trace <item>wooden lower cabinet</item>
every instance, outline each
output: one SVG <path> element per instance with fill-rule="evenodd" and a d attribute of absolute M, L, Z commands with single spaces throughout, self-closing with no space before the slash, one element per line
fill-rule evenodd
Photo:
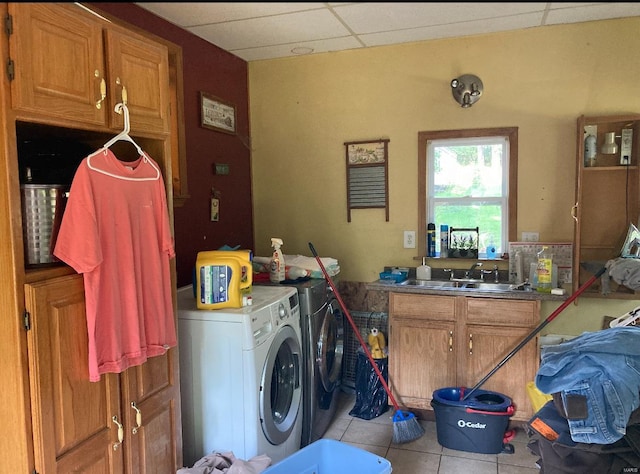
<path fill-rule="evenodd" d="M 501 361 L 538 325 L 540 305 L 538 301 L 455 296 L 423 295 L 404 293 L 390 293 L 389 308 L 390 317 L 389 342 L 389 382 L 399 404 L 412 409 L 431 409 L 430 401 L 435 390 L 446 387 L 473 387 Z M 479 388 L 503 393 L 511 398 L 516 409 L 513 420 L 527 421 L 534 414 L 526 389 L 526 384 L 534 379 L 538 368 L 537 339 L 533 338 Z"/>
<path fill-rule="evenodd" d="M 89 382 L 87 347 L 88 343 L 82 275 L 68 275 L 25 285 L 26 308 L 29 314 L 30 326 L 27 331 L 35 460 L 36 471 L 40 474 L 51 473 L 174 473 L 182 466 L 179 391 L 175 350 L 150 359 L 143 365 L 131 368 L 121 374 L 104 374 L 99 382 Z"/>

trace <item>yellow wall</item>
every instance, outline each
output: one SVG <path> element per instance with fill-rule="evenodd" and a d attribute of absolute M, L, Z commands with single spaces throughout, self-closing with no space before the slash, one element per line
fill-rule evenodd
<path fill-rule="evenodd" d="M 518 237 L 522 231 L 539 232 L 542 241 L 573 241 L 573 222 L 570 213 L 575 197 L 576 118 L 581 115 L 640 113 L 637 79 L 640 75 L 640 17 L 537 28 L 518 31 L 254 62 L 249 63 L 254 221 L 256 255 L 270 255 L 270 237 L 282 237 L 284 253 L 311 255 L 307 244 L 310 240 L 321 255 L 338 258 L 341 268 L 340 280 L 373 281 L 385 265 L 417 266 L 418 249 L 403 249 L 403 231 L 417 229 L 417 141 L 418 131 L 509 126 L 519 126 L 518 213 Z M 383 209 L 352 210 L 352 221 L 347 223 L 345 141 L 389 138 L 389 186 L 390 220 L 386 223 Z M 461 109 L 451 96 L 450 80 L 465 72 L 478 75 L 484 83 L 484 95 L 471 109 Z M 589 319 L 591 325 L 599 324 L 604 314 L 600 303 L 581 298 L 580 306 L 566 309 L 561 319 Z M 626 301 L 605 306 L 619 316 L 639 303 Z M 546 303 L 542 308 L 549 314 L 558 304 Z"/>

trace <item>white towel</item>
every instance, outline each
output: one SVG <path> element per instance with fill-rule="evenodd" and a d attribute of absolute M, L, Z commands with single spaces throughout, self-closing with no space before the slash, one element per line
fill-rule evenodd
<path fill-rule="evenodd" d="M 315 257 L 309 257 L 301 255 L 284 255 L 285 263 L 288 265 L 295 266 L 313 271 L 315 270 L 320 271 L 320 267 L 316 261 Z M 327 271 L 329 267 L 334 267 L 338 266 L 338 262 L 336 259 L 329 257 L 321 257 L 320 260 Z"/>
<path fill-rule="evenodd" d="M 316 257 L 308 257 L 300 255 L 284 255 L 285 266 L 302 268 L 311 272 L 309 276 L 312 278 L 324 278 L 324 276 L 315 258 Z M 336 259 L 329 257 L 321 257 L 320 259 L 328 274 L 331 277 L 338 275 L 340 271 L 340 267 Z M 254 264 L 263 265 L 267 272 L 270 264 L 271 257 L 254 256 L 253 259 Z"/>

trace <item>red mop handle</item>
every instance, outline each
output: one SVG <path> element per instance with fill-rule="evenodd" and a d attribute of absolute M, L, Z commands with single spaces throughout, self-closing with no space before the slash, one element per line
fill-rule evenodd
<path fill-rule="evenodd" d="M 381 372 L 371 354 L 357 327 L 343 301 L 333 281 L 327 272 L 312 243 L 309 241 L 309 246 L 322 272 L 334 293 L 339 304 L 346 316 L 368 359 L 390 399 L 396 411 L 400 410 L 399 406 L 394 397 Z"/>

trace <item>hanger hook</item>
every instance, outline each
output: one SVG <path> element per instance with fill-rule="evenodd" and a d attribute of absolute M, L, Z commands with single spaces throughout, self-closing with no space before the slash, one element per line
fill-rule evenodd
<path fill-rule="evenodd" d="M 130 131 L 130 120 L 128 108 L 124 103 L 117 103 L 114 109 L 116 113 L 125 115 L 124 116 L 124 133 L 128 134 Z"/>

